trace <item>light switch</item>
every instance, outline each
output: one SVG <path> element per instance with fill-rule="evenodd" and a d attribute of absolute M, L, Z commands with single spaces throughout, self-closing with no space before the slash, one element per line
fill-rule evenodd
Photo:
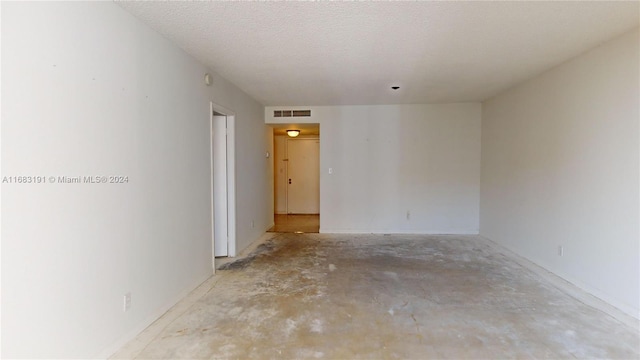
<path fill-rule="evenodd" d="M 329 168 L 328 171 L 329 174 L 332 174 L 333 173 L 333 169 L 331 168 Z"/>

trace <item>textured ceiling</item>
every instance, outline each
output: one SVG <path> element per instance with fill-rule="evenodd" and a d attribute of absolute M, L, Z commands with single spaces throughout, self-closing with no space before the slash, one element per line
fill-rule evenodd
<path fill-rule="evenodd" d="M 516 84 L 637 26 L 640 18 L 640 2 L 522 2 L 186 2 L 121 2 L 117 3 L 265 105 L 314 105 L 432 103 L 484 100 Z M 392 85 L 402 86 L 398 91 L 389 90 Z"/>

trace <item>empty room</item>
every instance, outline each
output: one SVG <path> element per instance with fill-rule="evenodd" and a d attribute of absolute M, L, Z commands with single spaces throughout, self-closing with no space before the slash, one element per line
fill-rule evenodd
<path fill-rule="evenodd" d="M 1 308 L 1 358 L 206 359 L 366 359 L 640 358 L 640 1 L 506 2 L 1 2 L 0 7 Z"/>

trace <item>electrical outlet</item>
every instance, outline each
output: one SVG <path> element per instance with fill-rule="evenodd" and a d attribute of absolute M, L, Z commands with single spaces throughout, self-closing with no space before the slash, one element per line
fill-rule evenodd
<path fill-rule="evenodd" d="M 130 309 L 131 305 L 131 293 L 129 292 L 124 295 L 123 311 L 126 312 Z"/>
<path fill-rule="evenodd" d="M 409 220 L 410 220 L 410 211 L 407 211 L 406 214 L 406 219 Z"/>
<path fill-rule="evenodd" d="M 562 256 L 561 257 L 564 255 L 564 251 L 563 246 L 559 245 L 561 246 L 558 246 L 558 256 Z"/>
<path fill-rule="evenodd" d="M 255 224 L 253 220 L 251 222 L 251 227 L 254 228 Z"/>

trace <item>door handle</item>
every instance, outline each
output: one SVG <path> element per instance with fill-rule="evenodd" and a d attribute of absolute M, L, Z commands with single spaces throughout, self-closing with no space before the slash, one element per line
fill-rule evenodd
<path fill-rule="evenodd" d="M 291 184 L 292 183 L 290 178 L 288 181 L 288 184 Z"/>

